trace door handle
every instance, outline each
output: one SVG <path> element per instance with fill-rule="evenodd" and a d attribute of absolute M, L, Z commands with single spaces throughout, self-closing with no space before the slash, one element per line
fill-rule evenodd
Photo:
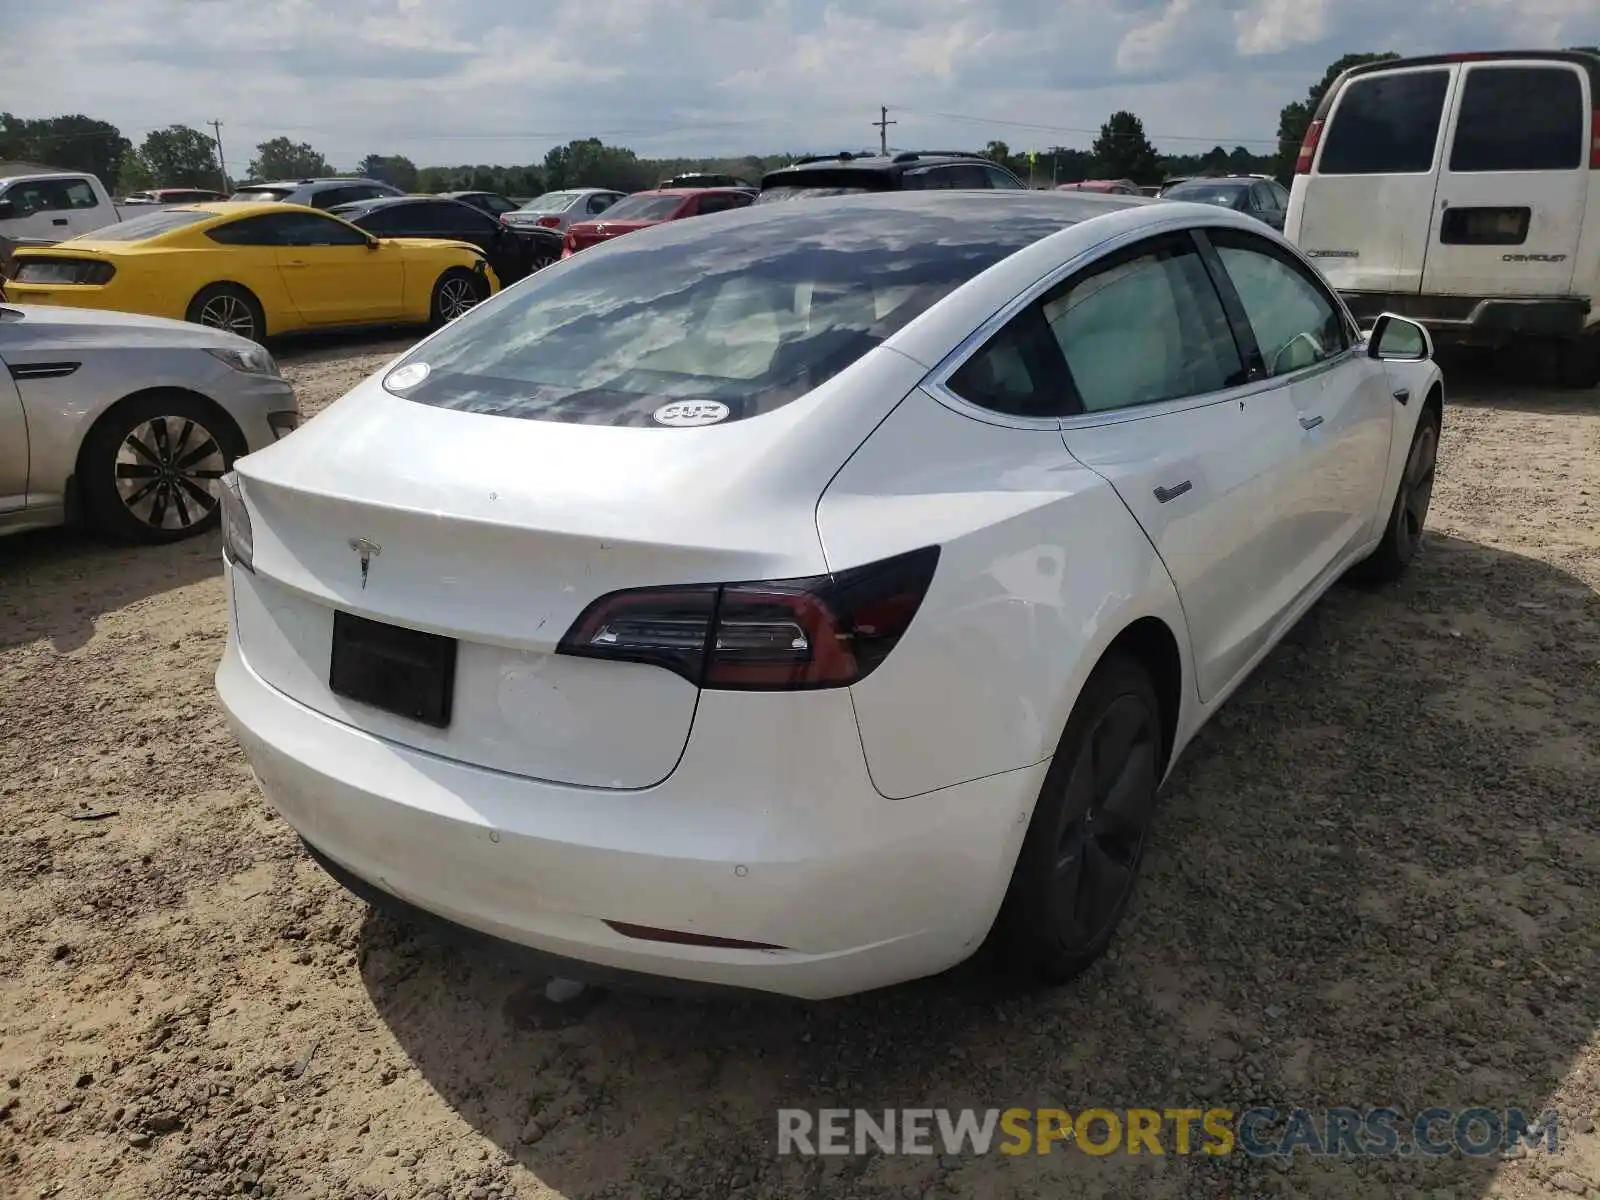
<path fill-rule="evenodd" d="M 68 219 L 64 218 L 56 218 L 52 220 L 52 226 L 67 226 L 69 223 Z"/>
<path fill-rule="evenodd" d="M 1302 428 L 1309 431 L 1323 424 L 1324 418 L 1320 414 L 1315 416 L 1309 417 L 1303 416 L 1299 418 L 1299 422 Z"/>
<path fill-rule="evenodd" d="M 1409 402 L 1410 392 L 1408 388 L 1400 388 L 1394 390 L 1392 394 L 1394 399 L 1403 405 Z"/>
<path fill-rule="evenodd" d="M 1185 480 L 1170 488 L 1158 486 L 1154 490 L 1154 495 L 1160 503 L 1164 504 L 1186 493 L 1192 489 L 1192 481 Z"/>
<path fill-rule="evenodd" d="M 304 260 L 292 260 L 283 264 L 283 266 L 291 268 L 301 268 L 310 265 Z"/>

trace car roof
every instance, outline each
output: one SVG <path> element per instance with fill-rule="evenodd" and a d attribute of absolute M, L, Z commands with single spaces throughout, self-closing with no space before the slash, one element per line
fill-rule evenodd
<path fill-rule="evenodd" d="M 238 185 L 235 190 L 240 191 L 271 189 L 284 189 L 293 190 L 308 189 L 312 190 L 338 186 L 389 186 L 381 181 L 363 177 L 321 177 L 317 178 L 291 179 L 269 181 L 259 181 Z"/>
<path fill-rule="evenodd" d="M 173 206 L 165 211 L 201 211 L 220 216 L 231 216 L 240 217 L 252 215 L 302 212 L 326 215 L 324 211 L 307 205 L 279 202 L 257 201 L 223 201 L 197 202 Z"/>
<path fill-rule="evenodd" d="M 428 202 L 437 203 L 440 199 L 468 207 L 458 197 L 462 195 L 476 193 L 457 193 L 453 194 L 411 194 L 379 196 L 344 202 L 327 211 L 351 210 L 358 208 L 375 208 Z"/>
<path fill-rule="evenodd" d="M 1324 93 L 1313 119 L 1325 120 L 1337 95 L 1351 79 L 1369 74 L 1396 69 L 1465 63 L 1522 60 L 1569 63 L 1583 67 L 1589 75 L 1591 100 L 1600 98 L 1600 55 L 1580 50 L 1500 50 L 1450 53 L 1390 59 L 1358 64 L 1343 71 Z"/>
<path fill-rule="evenodd" d="M 882 170 L 949 162 L 989 162 L 981 154 L 953 151 L 902 151 L 887 155 L 855 154 L 847 151 L 837 155 L 805 156 L 784 167 L 775 168 L 767 175 L 822 165 L 867 170 Z"/>

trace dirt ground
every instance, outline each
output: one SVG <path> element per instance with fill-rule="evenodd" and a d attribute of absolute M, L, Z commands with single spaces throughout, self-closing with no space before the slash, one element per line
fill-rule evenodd
<path fill-rule="evenodd" d="M 1376 595 L 1338 588 L 1297 629 L 1189 752 L 1169 789 L 1153 855 L 1118 949 L 1075 986 L 1044 995 L 1005 995 L 973 971 L 825 1006 L 675 1001 L 613 994 L 561 1010 L 539 1002 L 541 982 L 374 917 L 314 868 L 257 793 L 213 699 L 212 676 L 225 636 L 217 538 L 157 551 L 117 551 L 53 533 L 0 544 L 0 1196 L 87 1200 L 245 1195 L 291 1198 L 786 1197 L 1476 1197 L 1600 1196 L 1600 971 L 1600 394 L 1572 397 L 1454 373 L 1426 554 L 1401 586 Z M 777 1107 L 1248 1106 L 1557 1108 L 1566 1119 L 1560 1155 L 1273 1163 L 1236 1156 L 1113 1156 L 778 1158 Z M 284 354 L 310 413 L 405 346 L 371 339 Z"/>

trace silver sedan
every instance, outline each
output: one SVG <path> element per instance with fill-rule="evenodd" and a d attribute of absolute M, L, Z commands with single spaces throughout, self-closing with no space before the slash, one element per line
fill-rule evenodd
<path fill-rule="evenodd" d="M 299 425 L 297 397 L 266 349 L 227 332 L 171 320 L 96 310 L 0 303 L 0 533 L 80 522 L 110 540 L 152 543 L 176 541 L 214 527 L 218 520 L 220 478 L 236 458 L 272 443 Z"/>

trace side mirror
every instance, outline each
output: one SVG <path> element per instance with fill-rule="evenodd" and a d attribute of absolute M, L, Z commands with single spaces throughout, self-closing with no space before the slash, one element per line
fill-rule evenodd
<path fill-rule="evenodd" d="M 0 219 L 9 218 L 17 215 L 15 205 L 13 201 L 6 199 L 0 198 Z"/>
<path fill-rule="evenodd" d="M 1393 361 L 1423 361 L 1433 358 L 1434 349 L 1430 334 L 1423 325 L 1398 315 L 1386 312 L 1379 316 L 1368 336 L 1367 354 L 1370 358 Z"/>
<path fill-rule="evenodd" d="M 369 235 L 366 244 L 369 251 L 375 251 L 379 249 L 381 244 L 380 239 Z"/>

